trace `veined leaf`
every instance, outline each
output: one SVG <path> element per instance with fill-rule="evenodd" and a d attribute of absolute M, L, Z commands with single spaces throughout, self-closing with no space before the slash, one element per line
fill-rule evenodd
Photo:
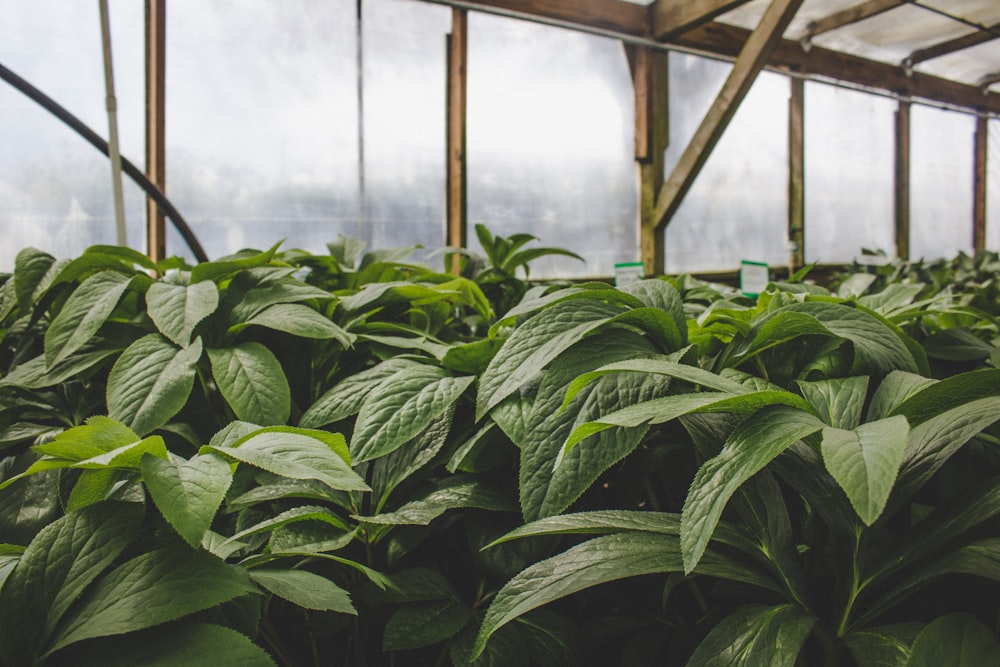
<path fill-rule="evenodd" d="M 918 375 L 901 371 L 894 371 L 885 377 L 874 393 L 868 410 L 867 419 L 871 421 L 884 418 L 893 414 L 897 408 L 911 397 L 938 381 Z"/>
<path fill-rule="evenodd" d="M 696 474 L 682 512 L 681 541 L 683 552 L 685 573 L 690 573 L 697 565 L 713 533 L 725 506 L 736 489 L 795 442 L 822 429 L 825 425 L 812 414 L 785 406 L 776 406 L 758 411 L 741 424 L 731 435 L 719 455 L 703 464 Z"/>
<path fill-rule="evenodd" d="M 241 329 L 247 326 L 255 325 L 292 334 L 300 337 L 314 339 L 335 339 L 345 348 L 351 347 L 355 337 L 310 307 L 301 304 L 279 303 L 265 308 L 243 323 L 235 325 L 230 330 Z"/>
<path fill-rule="evenodd" d="M 230 447 L 207 445 L 208 449 L 278 475 L 295 479 L 315 479 L 335 490 L 356 491 L 371 490 L 354 471 L 340 454 L 323 439 L 313 435 L 301 432 L 264 431 L 250 435 L 237 442 L 236 446 Z M 326 435 L 343 443 L 343 437 L 337 434 Z"/>
<path fill-rule="evenodd" d="M 146 293 L 147 312 L 162 334 L 181 347 L 185 347 L 190 343 L 194 327 L 217 309 L 219 301 L 219 292 L 214 282 L 206 281 L 186 285 L 169 283 L 161 281 L 152 285 Z"/>
<path fill-rule="evenodd" d="M 281 303 L 295 303 L 311 300 L 329 301 L 336 298 L 333 294 L 322 289 L 309 285 L 287 275 L 282 275 L 276 278 L 265 280 L 248 291 L 234 308 L 231 314 L 231 322 L 235 323 L 247 321 L 269 306 Z"/>
<path fill-rule="evenodd" d="M 687 663 L 687 667 L 756 667 L 766 665 L 770 667 L 791 667 L 795 664 L 802 646 L 816 621 L 814 617 L 799 607 L 789 604 L 783 604 L 772 607 L 757 605 L 745 605 L 718 624 L 699 645 Z"/>
<path fill-rule="evenodd" d="M 142 457 L 141 465 L 143 480 L 155 504 L 169 524 L 194 548 L 200 548 L 205 533 L 209 528 L 232 481 L 232 474 L 229 464 L 222 458 L 213 454 L 196 455 L 188 461 L 170 453 L 168 460 L 152 456 Z"/>
<path fill-rule="evenodd" d="M 916 638 L 913 645 L 906 667 L 974 667 L 1000 664 L 1000 645 L 992 631 L 971 614 L 957 613 L 937 618 L 925 627 Z"/>
<path fill-rule="evenodd" d="M 809 382 L 800 380 L 795 383 L 799 388 L 803 396 L 813 407 L 822 420 L 834 428 L 852 430 L 861 423 L 862 410 L 866 401 L 869 381 L 868 376 L 852 376 L 845 378 L 835 378 Z"/>
<path fill-rule="evenodd" d="M 844 641 L 859 667 L 906 667 L 913 642 L 923 627 L 920 623 L 901 623 L 888 626 L 882 626 L 853 632 L 844 637 Z"/>
<path fill-rule="evenodd" d="M 1000 396 L 1000 369 L 984 369 L 951 376 L 945 379 L 922 386 L 916 391 L 911 391 L 905 400 L 898 404 L 893 413 L 905 415 L 912 426 L 916 426 L 944 412 L 987 397 Z"/>
<path fill-rule="evenodd" d="M 303 570 L 284 570 L 260 568 L 248 571 L 252 580 L 275 595 L 306 609 L 329 611 L 358 615 L 351 601 L 348 592 L 325 577 Z"/>
<path fill-rule="evenodd" d="M 226 541 L 237 541 L 252 535 L 269 532 L 288 525 L 301 522 L 321 522 L 348 533 L 349 528 L 338 514 L 324 506 L 301 505 L 269 517 L 238 532 Z"/>
<path fill-rule="evenodd" d="M 174 667 L 180 665 L 211 665 L 215 667 L 275 667 L 275 662 L 265 650 L 255 644 L 246 635 L 227 627 L 205 623 L 191 623 L 183 622 L 124 635 L 91 640 L 86 646 L 86 650 L 69 649 L 72 663 L 76 667 L 107 667 L 111 665 L 142 665 L 146 667 Z"/>
<path fill-rule="evenodd" d="M 393 451 L 425 429 L 430 423 L 452 405 L 476 379 L 472 376 L 454 377 L 438 367 L 430 366 L 420 366 L 406 369 L 392 376 L 391 380 L 378 384 L 367 396 L 358 415 L 351 444 L 354 462 L 361 462 L 377 458 Z"/>
<path fill-rule="evenodd" d="M 480 379 L 476 414 L 477 420 L 482 418 L 488 411 L 513 392 L 532 375 L 544 367 L 568 348 L 622 312 L 622 307 L 597 301 L 581 299 L 556 303 L 515 330 L 494 357 Z"/>
<path fill-rule="evenodd" d="M 49 637 L 72 604 L 83 592 L 122 552 L 136 535 L 142 521 L 143 509 L 142 505 L 127 503 L 100 503 L 66 515 L 39 531 L 22 555 L 19 562 L 0 590 L 0 637 L 8 664 L 33 664 L 46 649 Z"/>
<path fill-rule="evenodd" d="M 214 377 L 221 393 L 239 420 L 268 425 L 286 423 L 291 412 L 291 393 L 283 368 L 272 352 L 258 342 L 248 342 L 232 347 L 207 349 Z"/>
<path fill-rule="evenodd" d="M 398 609 L 387 621 L 383 637 L 383 651 L 400 651 L 438 644 L 454 636 L 474 618 L 472 611 L 456 600 L 448 600 L 408 604 Z"/>
<path fill-rule="evenodd" d="M 4 583 L 14 568 L 20 561 L 20 559 L 25 550 L 25 547 L 11 544 L 0 543 L 0 589 L 2 589 Z"/>
<path fill-rule="evenodd" d="M 9 373 L 0 379 L 0 386 L 15 386 L 30 389 L 38 389 L 62 384 L 68 380 L 92 368 L 105 359 L 120 352 L 121 348 L 101 348 L 86 350 L 89 346 L 85 346 L 76 353 L 69 356 L 51 368 L 47 368 L 43 354 L 17 366 Z"/>
<path fill-rule="evenodd" d="M 228 275 L 244 270 L 264 266 L 270 263 L 281 242 L 278 242 L 265 252 L 244 252 L 238 255 L 223 258 L 213 261 L 200 263 L 192 269 L 190 282 L 194 284 L 205 280 L 216 280 Z"/>
<path fill-rule="evenodd" d="M 197 375 L 195 367 L 203 352 L 200 337 L 186 347 L 179 348 L 158 334 L 150 334 L 141 338 L 127 348 L 118 359 L 108 376 L 107 397 L 109 416 L 123 422 L 139 434 L 146 434 L 165 424 L 185 406 Z"/>
<path fill-rule="evenodd" d="M 76 461 L 81 461 L 110 452 L 139 441 L 140 437 L 132 430 L 125 425 L 111 418 L 103 416 L 94 416 L 87 419 L 85 423 L 62 432 L 51 441 L 33 447 L 35 452 L 48 456 Z"/>
<path fill-rule="evenodd" d="M 85 639 L 121 634 L 162 624 L 217 605 L 241 596 L 258 592 L 243 568 L 226 564 L 213 555 L 185 547 L 164 548 L 144 553 L 118 566 L 87 591 L 52 641 L 49 652 Z"/>
<path fill-rule="evenodd" d="M 858 515 L 868 525 L 872 525 L 881 514 L 891 492 L 908 443 L 909 427 L 905 417 L 896 416 L 860 425 L 854 430 L 823 428 L 822 455 L 826 468 L 844 491 Z"/>
<path fill-rule="evenodd" d="M 395 511 L 366 517 L 356 517 L 360 522 L 389 525 L 427 525 L 436 518 L 451 509 L 466 508 L 475 508 L 502 511 L 517 511 L 517 507 L 508 497 L 483 485 L 481 481 L 469 479 L 460 476 L 446 479 L 436 488 L 421 499 L 408 502 Z"/>
<path fill-rule="evenodd" d="M 95 335 L 113 311 L 124 293 L 132 283 L 132 279 L 115 271 L 104 271 L 89 278 L 79 285 L 66 302 L 45 333 L 45 353 L 46 365 L 50 369 L 74 352 L 78 350 Z"/>
<path fill-rule="evenodd" d="M 15 267 L 12 279 L 20 312 L 25 315 L 31 311 L 35 298 L 45 276 L 56 261 L 53 256 L 43 251 L 33 248 L 26 248 L 19 251 L 15 259 Z"/>

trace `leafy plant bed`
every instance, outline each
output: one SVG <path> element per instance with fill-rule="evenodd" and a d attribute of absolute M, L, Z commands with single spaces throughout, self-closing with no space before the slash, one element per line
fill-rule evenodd
<path fill-rule="evenodd" d="M 524 272 L 531 259 L 566 250 L 531 247 L 531 236 L 496 237 L 478 228 L 486 258 L 449 250 L 443 259 L 459 276 L 411 264 L 406 249 L 366 253 L 354 240 L 340 239 L 326 256 L 271 247 L 189 267 L 177 259 L 156 265 L 134 251 L 96 246 L 70 262 L 25 249 L 0 292 L 0 664 L 483 665 L 981 665 L 999 662 L 1000 488 L 996 421 L 1000 416 L 996 294 L 983 260 L 974 279 L 946 285 L 917 282 L 909 273 L 844 275 L 835 292 L 800 281 L 773 284 L 757 300 L 687 276 L 646 280 L 632 285 L 528 283 Z"/>

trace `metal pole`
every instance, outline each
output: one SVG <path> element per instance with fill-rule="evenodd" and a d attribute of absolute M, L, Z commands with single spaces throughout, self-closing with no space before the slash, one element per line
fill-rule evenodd
<path fill-rule="evenodd" d="M 109 15 L 107 0 L 99 0 L 100 15 L 104 61 L 104 69 L 106 93 L 106 101 L 109 123 L 109 153 L 112 171 L 112 182 L 117 238 L 118 245 L 127 246 L 121 173 L 121 159 L 119 146 L 115 95 L 114 88 Z"/>

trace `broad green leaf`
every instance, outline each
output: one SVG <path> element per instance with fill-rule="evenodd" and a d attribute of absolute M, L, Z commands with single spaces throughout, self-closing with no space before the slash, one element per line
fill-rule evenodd
<path fill-rule="evenodd" d="M 644 372 L 664 375 L 696 385 L 732 394 L 749 393 L 751 390 L 738 382 L 694 366 L 674 362 L 661 358 L 652 358 L 631 359 L 605 365 L 594 371 L 582 374 L 569 385 L 564 402 L 565 406 L 581 389 L 602 376 L 610 373 L 627 371 Z"/>
<path fill-rule="evenodd" d="M 13 463 L 8 479 L 0 485 L 0 534 L 5 542 L 23 545 L 27 545 L 41 529 L 63 515 L 65 511 L 57 494 L 51 492 L 60 485 L 60 471 L 42 472 L 25 477 L 21 475 L 25 468 L 29 468 L 36 457 L 30 452 L 17 457 L 8 457 L 3 464 Z"/>
<path fill-rule="evenodd" d="M 131 470 L 138 470 L 142 459 L 146 454 L 163 459 L 167 458 L 167 449 L 161 436 L 150 436 L 148 437 L 101 454 L 73 463 L 73 467 L 85 469 L 96 469 L 115 468 Z"/>
<path fill-rule="evenodd" d="M 849 276 L 841 282 L 837 290 L 837 295 L 844 298 L 855 297 L 863 295 L 876 279 L 876 275 L 869 273 L 856 273 Z"/>
<path fill-rule="evenodd" d="M 935 380 L 918 375 L 899 371 L 894 371 L 885 377 L 874 393 L 868 409 L 867 418 L 869 422 L 891 416 L 899 406 L 912 396 L 936 382 Z M 916 423 L 911 417 L 910 423 Z"/>
<path fill-rule="evenodd" d="M 527 612 L 574 593 L 597 585 L 630 577 L 656 573 L 678 572 L 684 569 L 679 542 L 675 536 L 644 532 L 602 535 L 575 546 L 564 552 L 529 566 L 504 585 L 486 611 L 473 652 L 474 657 L 480 655 L 491 637 L 498 629 Z M 733 562 L 709 552 L 697 571 L 710 575 L 762 585 L 768 585 L 758 575 Z"/>
<path fill-rule="evenodd" d="M 892 489 L 908 443 L 909 426 L 905 418 L 899 415 L 878 421 L 865 423 L 853 430 L 833 428 L 824 428 L 821 449 L 825 466 L 844 491 L 858 515 L 866 525 L 872 525 L 882 513 Z"/>
<path fill-rule="evenodd" d="M 202 354 L 202 346 L 200 338 L 186 347 L 179 348 L 159 334 L 150 334 L 141 338 L 127 348 L 118 359 L 108 376 L 107 397 L 109 416 L 123 422 L 139 434 L 144 435 L 163 425 L 179 412 L 187 402 L 196 377 L 196 365 Z"/>
<path fill-rule="evenodd" d="M 259 568 L 249 571 L 252 580 L 275 595 L 306 609 L 329 611 L 358 615 L 351 602 L 349 593 L 325 577 L 303 570 L 284 570 Z"/>
<path fill-rule="evenodd" d="M 194 548 L 200 547 L 205 533 L 210 527 L 232 481 L 232 474 L 229 464 L 219 456 L 212 454 L 196 455 L 188 461 L 170 453 L 168 460 L 153 456 L 143 456 L 141 463 L 143 479 L 151 497 L 165 519 Z"/>
<path fill-rule="evenodd" d="M 0 543 L 0 589 L 2 589 L 5 582 L 14 568 L 19 562 L 25 548 L 18 545 L 6 544 Z"/>
<path fill-rule="evenodd" d="M 249 251 L 243 251 L 236 255 L 219 259 L 214 261 L 200 263 L 192 269 L 190 282 L 194 284 L 206 280 L 217 280 L 234 273 L 244 270 L 264 266 L 270 263 L 281 242 L 278 242 L 268 250 L 263 252 Z"/>
<path fill-rule="evenodd" d="M 66 512 L 74 512 L 101 501 L 109 499 L 110 494 L 119 484 L 124 476 L 129 474 L 118 469 L 108 468 L 101 469 L 85 469 L 80 474 L 70 493 L 69 498 L 66 503 Z"/>
<path fill-rule="evenodd" d="M 771 405 L 784 405 L 811 413 L 812 407 L 798 396 L 786 391 L 745 392 L 735 395 L 723 392 L 702 392 L 664 396 L 633 404 L 616 411 L 600 415 L 598 419 L 583 423 L 574 430 L 564 445 L 564 453 L 569 451 L 580 441 L 613 426 L 633 427 L 645 424 L 656 424 L 668 422 L 688 414 L 699 413 L 726 413 L 749 414 Z"/>
<path fill-rule="evenodd" d="M 601 536 L 585 542 L 557 555 L 528 567 L 504 585 L 486 611 L 473 652 L 474 657 L 480 655 L 490 638 L 498 629 L 527 612 L 574 593 L 600 584 L 640 575 L 681 570 L 682 566 L 676 538 L 649 533 L 637 534 L 626 533 Z"/>
<path fill-rule="evenodd" d="M 917 390 L 909 392 L 906 399 L 897 405 L 893 413 L 905 415 L 911 425 L 916 426 L 944 412 L 986 397 L 1000 396 L 1000 369 L 984 369 L 951 376 L 938 382 L 928 383 Z"/>
<path fill-rule="evenodd" d="M 882 626 L 853 632 L 844 637 L 844 641 L 859 667 L 905 667 L 914 641 L 922 628 L 921 623 L 901 623 L 888 626 Z"/>
<path fill-rule="evenodd" d="M 281 476 L 296 479 L 312 479 L 322 482 L 334 490 L 365 491 L 370 489 L 336 450 L 323 440 L 311 435 L 296 432 L 265 431 L 249 435 L 232 447 L 215 446 L 209 445 L 208 449 Z M 335 434 L 326 434 L 336 439 L 343 443 L 343 437 Z"/>
<path fill-rule="evenodd" d="M 314 339 L 335 339 L 346 349 L 354 343 L 354 337 L 343 329 L 310 307 L 301 304 L 279 303 L 267 307 L 236 327 L 241 329 L 245 326 L 255 325 L 292 334 L 300 337 Z"/>
<path fill-rule="evenodd" d="M 824 425 L 817 417 L 803 411 L 779 405 L 759 411 L 742 423 L 731 435 L 720 454 L 702 465 L 695 477 L 682 511 L 681 541 L 684 557 L 684 571 L 689 573 L 696 567 L 730 497 L 744 482 L 759 471 L 795 442 L 822 429 Z"/>
<path fill-rule="evenodd" d="M 26 314 L 31 311 L 36 296 L 45 276 L 53 266 L 56 260 L 53 256 L 43 251 L 31 247 L 20 250 L 15 259 L 15 266 L 12 280 L 14 285 L 18 306 L 22 314 Z"/>
<path fill-rule="evenodd" d="M 413 649 L 438 644 L 454 636 L 473 619 L 473 612 L 458 601 L 451 600 L 440 602 L 425 602 L 406 605 L 397 610 L 389 619 L 384 630 L 382 649 L 387 652 Z"/>
<path fill-rule="evenodd" d="M 231 537 L 228 541 L 236 541 L 255 534 L 266 533 L 291 524 L 303 522 L 320 522 L 331 525 L 335 528 L 345 532 L 349 530 L 343 519 L 337 513 L 330 509 L 322 506 L 302 505 L 274 514 L 269 514 L 265 519 L 238 532 Z"/>
<path fill-rule="evenodd" d="M 282 275 L 281 277 L 265 280 L 248 291 L 233 309 L 231 315 L 231 323 L 237 323 L 246 321 L 269 306 L 281 303 L 296 303 L 311 300 L 328 301 L 335 298 L 333 294 L 319 288 L 309 285 L 289 276 Z"/>
<path fill-rule="evenodd" d="M 240 509 L 264 502 L 270 502 L 287 498 L 297 498 L 327 501 L 331 500 L 331 490 L 324 485 L 314 480 L 300 480 L 277 477 L 270 480 L 260 482 L 249 490 L 235 498 L 227 500 L 227 506 L 228 510 Z"/>
<path fill-rule="evenodd" d="M 427 525 L 450 509 L 467 508 L 475 508 L 509 512 L 518 510 L 516 505 L 507 496 L 485 486 L 482 482 L 461 476 L 448 478 L 423 498 L 408 502 L 395 511 L 371 516 L 356 517 L 360 522 L 389 525 Z"/>
<path fill-rule="evenodd" d="M 394 451 L 374 461 L 370 474 L 370 484 L 372 488 L 374 512 L 381 512 L 387 500 L 398 485 L 432 462 L 448 443 L 456 411 L 453 404 L 434 420 L 422 432 Z"/>
<path fill-rule="evenodd" d="M 642 301 L 645 306 L 659 309 L 665 311 L 673 317 L 680 331 L 686 331 L 686 318 L 684 314 L 682 298 L 674 286 L 665 280 L 656 278 L 636 281 L 619 288 L 621 291 L 636 297 Z"/>
<path fill-rule="evenodd" d="M 909 441 L 899 473 L 896 498 L 900 501 L 908 497 L 930 479 L 947 460 L 973 437 L 1000 419 L 1000 395 L 967 402 L 911 427 Z"/>
<path fill-rule="evenodd" d="M 866 401 L 869 378 L 865 376 L 853 376 L 845 378 L 837 378 L 811 382 L 799 380 L 795 383 L 804 397 L 813 407 L 824 422 L 835 428 L 851 430 L 855 428 L 861 423 L 862 411 Z"/>
<path fill-rule="evenodd" d="M 43 354 L 17 366 L 7 375 L 0 379 L 0 386 L 15 386 L 28 389 L 39 389 L 59 385 L 99 364 L 103 360 L 120 352 L 120 348 L 110 347 L 87 350 L 89 346 L 85 346 L 76 353 L 68 357 L 50 369 L 46 366 Z"/>
<path fill-rule="evenodd" d="M 271 529 L 266 548 L 274 553 L 291 552 L 303 552 L 318 553 L 338 551 L 350 545 L 357 537 L 357 528 L 349 529 L 345 526 L 338 526 L 333 523 L 306 519 L 301 521 L 291 521 Z M 230 544 L 244 544 L 238 541 L 231 541 Z"/>
<path fill-rule="evenodd" d="M 740 608 L 715 626 L 694 652 L 687 663 L 687 667 L 793 667 L 796 663 L 803 644 L 817 619 L 799 607 L 784 603 L 773 607 L 752 604 Z"/>
<path fill-rule="evenodd" d="M 52 640 L 49 652 L 85 639 L 126 633 L 163 624 L 212 607 L 241 596 L 258 592 L 243 568 L 226 564 L 207 552 L 196 551 L 184 546 L 162 548 L 144 553 L 120 565 L 87 590 Z"/>
<path fill-rule="evenodd" d="M 1000 646 L 994 633 L 971 614 L 957 613 L 937 618 L 925 627 L 916 638 L 913 645 L 906 667 L 977 667 L 1000 664 Z"/>
<path fill-rule="evenodd" d="M 480 379 L 476 414 L 477 420 L 482 418 L 488 411 L 512 393 L 532 375 L 543 368 L 568 348 L 622 312 L 622 307 L 592 300 L 573 300 L 556 303 L 515 330 L 494 357 Z"/>
<path fill-rule="evenodd" d="M 130 267 L 138 266 L 151 271 L 157 271 L 159 268 L 153 260 L 145 254 L 128 246 L 97 244 L 88 247 L 84 250 L 82 256 L 85 257 L 94 255 L 106 258 L 111 258 L 123 263 Z"/>
<path fill-rule="evenodd" d="M 923 345 L 929 357 L 937 359 L 956 361 L 981 361 L 989 358 L 997 348 L 975 336 L 968 328 L 956 327 L 937 332 L 923 340 Z"/>
<path fill-rule="evenodd" d="M 358 415 L 351 444 L 354 461 L 359 463 L 380 457 L 396 449 L 425 429 L 436 418 L 452 405 L 476 379 L 472 376 L 453 377 L 443 370 L 432 366 L 421 366 L 400 371 L 389 380 L 378 385 L 367 396 Z"/>
<path fill-rule="evenodd" d="M 66 515 L 39 531 L 22 555 L 0 592 L 0 644 L 5 646 L 4 660 L 11 664 L 33 664 L 47 647 L 49 637 L 72 604 L 99 575 L 114 562 L 137 534 L 142 521 L 143 509 L 142 505 L 127 503 L 100 503 Z"/>
<path fill-rule="evenodd" d="M 64 650 L 56 657 L 69 659 L 75 667 L 108 667 L 114 665 L 141 665 L 145 667 L 177 667 L 183 665 L 210 665 L 214 667 L 275 667 L 275 662 L 266 651 L 252 642 L 246 635 L 227 627 L 212 624 L 184 622 L 128 634 L 92 640 L 85 645 Z"/>
<path fill-rule="evenodd" d="M 162 334 L 181 347 L 186 347 L 191 341 L 192 334 L 196 325 L 217 310 L 219 300 L 219 292 L 214 282 L 208 281 L 185 285 L 181 284 L 173 284 L 161 281 L 152 285 L 146 293 L 147 312 Z"/>
<path fill-rule="evenodd" d="M 113 271 L 105 271 L 89 278 L 79 285 L 71 295 L 51 323 L 45 334 L 45 353 L 46 365 L 50 370 L 61 361 L 79 349 L 95 335 L 114 310 L 122 296 L 131 284 L 133 279 Z"/>
<path fill-rule="evenodd" d="M 291 410 L 291 396 L 287 378 L 280 363 L 271 351 L 258 342 L 248 342 L 232 347 L 207 349 L 214 378 L 220 391 L 239 420 L 268 425 L 286 423 Z"/>
<path fill-rule="evenodd" d="M 76 461 L 82 461 L 114 451 L 140 441 L 140 437 L 130 428 L 118 421 L 108 417 L 98 415 L 87 419 L 85 423 L 60 433 L 50 442 L 38 445 L 33 448 L 35 452 L 48 456 Z"/>

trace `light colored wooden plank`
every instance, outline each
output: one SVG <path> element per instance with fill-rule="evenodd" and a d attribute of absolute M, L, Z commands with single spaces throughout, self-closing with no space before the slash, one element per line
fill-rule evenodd
<path fill-rule="evenodd" d="M 989 27 L 987 31 L 977 30 L 963 36 L 949 40 L 915 51 L 905 59 L 905 63 L 910 66 L 991 41 L 1000 38 L 1000 23 Z"/>
<path fill-rule="evenodd" d="M 815 36 L 848 25 L 858 22 L 905 4 L 908 0 L 869 0 L 858 5 L 845 9 L 812 22 L 808 27 L 808 35 Z"/>
<path fill-rule="evenodd" d="M 146 90 L 146 176 L 161 192 L 165 192 L 166 180 L 165 130 L 166 0 L 148 0 L 145 4 L 146 48 L 145 52 Z M 147 232 L 147 254 L 154 261 L 160 261 L 166 257 L 166 219 L 163 211 L 151 197 L 147 197 L 146 210 Z"/>
<path fill-rule="evenodd" d="M 446 221 L 446 241 L 448 246 L 467 247 L 466 152 L 467 67 L 468 35 L 468 19 L 466 10 L 455 8 L 452 15 L 452 30 L 447 39 L 448 66 L 447 87 L 447 100 Z M 457 273 L 458 261 L 451 269 Z"/>
<path fill-rule="evenodd" d="M 777 44 L 781 41 L 783 32 L 804 0 L 772 0 L 760 23 L 747 40 L 727 79 L 719 93 L 659 194 L 654 215 L 656 227 L 666 225 L 678 208 L 726 128 Z"/>
<path fill-rule="evenodd" d="M 895 152 L 895 235 L 896 257 L 904 260 L 909 259 L 910 223 L 910 130 L 911 102 L 903 100 L 899 102 L 896 114 L 895 135 L 896 133 Z"/>
<path fill-rule="evenodd" d="M 716 17 L 741 5 L 746 4 L 747 0 L 658 0 L 651 5 L 652 36 L 657 39 L 663 39 L 686 31 L 710 21 Z"/>
<path fill-rule="evenodd" d="M 647 36 L 649 28 L 649 15 L 647 7 L 622 0 L 465 0 L 464 5 L 470 7 L 481 6 L 485 9 L 493 8 L 596 28 L 615 31 L 634 36 Z"/>
<path fill-rule="evenodd" d="M 793 245 L 790 260 L 790 271 L 802 267 L 805 263 L 804 243 L 805 239 L 805 218 L 804 139 L 804 81 L 800 78 L 790 78 L 788 150 L 789 154 L 788 209 L 788 238 Z"/>
<path fill-rule="evenodd" d="M 986 249 L 987 201 L 987 174 L 988 120 L 984 115 L 977 118 L 974 140 L 974 190 L 973 213 L 973 247 L 975 252 L 979 253 Z"/>

